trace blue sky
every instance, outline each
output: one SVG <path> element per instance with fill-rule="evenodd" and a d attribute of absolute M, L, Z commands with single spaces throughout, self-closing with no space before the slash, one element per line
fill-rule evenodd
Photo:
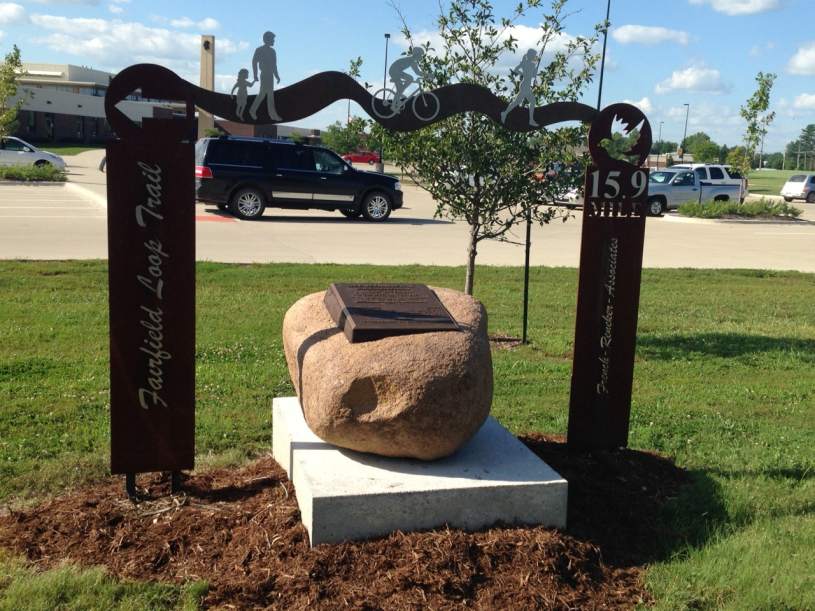
<path fill-rule="evenodd" d="M 391 32 L 390 58 L 405 48 L 399 38 L 400 20 L 386 0 L 217 1 L 101 0 L 0 0 L 0 52 L 5 53 L 15 43 L 22 48 L 24 61 L 80 64 L 113 71 L 144 60 L 164 65 L 195 82 L 198 77 L 198 34 L 215 33 L 217 88 L 229 90 L 240 67 L 249 67 L 252 53 L 266 29 L 276 32 L 281 87 L 323 70 L 346 70 L 351 57 L 363 56 L 362 80 L 381 84 L 384 66 L 384 32 Z M 689 134 L 703 129 L 721 144 L 739 144 L 744 127 L 737 110 L 755 89 L 754 77 L 759 70 L 778 74 L 771 102 L 777 116 L 766 139 L 765 151 L 779 150 L 807 124 L 815 122 L 815 29 L 811 26 L 815 0 L 613 0 L 603 103 L 626 100 L 636 103 L 647 113 L 656 137 L 661 121 L 663 139 L 680 141 L 685 117 L 684 103 L 690 103 Z M 569 11 L 577 11 L 565 24 L 569 35 L 587 35 L 604 16 L 606 0 L 569 0 Z M 412 30 L 430 35 L 434 32 L 438 0 L 398 0 Z M 346 116 L 346 103 L 338 103 L 300 124 L 320 128 Z M 531 42 L 538 19 L 533 15 L 521 22 L 520 38 Z M 508 15 L 516 1 L 495 0 L 497 15 Z M 596 104 L 597 80 L 588 89 L 583 101 Z"/>

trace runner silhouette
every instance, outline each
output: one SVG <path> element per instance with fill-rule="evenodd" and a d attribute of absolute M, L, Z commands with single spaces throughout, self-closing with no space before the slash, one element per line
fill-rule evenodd
<path fill-rule="evenodd" d="M 537 72 L 537 55 L 535 49 L 529 49 L 518 65 L 510 73 L 521 73 L 521 81 L 518 95 L 501 114 L 501 122 L 505 123 L 507 115 L 524 101 L 528 104 L 529 110 L 529 125 L 535 127 L 539 126 L 534 119 L 534 114 L 536 103 L 536 99 L 532 90 Z"/>

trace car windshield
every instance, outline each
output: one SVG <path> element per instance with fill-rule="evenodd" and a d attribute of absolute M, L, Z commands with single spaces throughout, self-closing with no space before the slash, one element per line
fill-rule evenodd
<path fill-rule="evenodd" d="M 658 172 L 650 173 L 649 182 L 661 184 L 667 184 L 675 174 L 674 172 L 669 172 L 662 171 Z"/>
<path fill-rule="evenodd" d="M 793 175 L 795 176 L 791 176 L 788 180 L 788 182 L 804 182 L 805 178 L 806 178 L 805 175 Z"/>
<path fill-rule="evenodd" d="M 28 145 L 23 141 L 16 138 L 8 138 L 3 141 L 4 146 L 2 147 L 6 150 L 11 151 L 24 151 Z"/>

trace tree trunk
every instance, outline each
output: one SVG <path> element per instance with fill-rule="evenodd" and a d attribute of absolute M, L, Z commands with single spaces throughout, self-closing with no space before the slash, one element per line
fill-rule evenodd
<path fill-rule="evenodd" d="M 471 225 L 470 230 L 470 236 L 467 253 L 468 255 L 464 292 L 468 295 L 472 295 L 473 291 L 475 264 L 477 253 L 477 243 L 478 225 Z"/>

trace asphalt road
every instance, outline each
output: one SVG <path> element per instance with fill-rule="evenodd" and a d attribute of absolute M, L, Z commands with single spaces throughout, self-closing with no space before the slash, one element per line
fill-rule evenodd
<path fill-rule="evenodd" d="M 203 204 L 196 204 L 196 238 L 198 259 L 229 262 L 278 262 L 464 265 L 466 256 L 467 224 L 434 218 L 435 204 L 427 193 L 413 186 L 405 186 L 405 207 L 393 213 L 389 222 L 378 224 L 347 220 L 337 212 L 268 210 L 261 221 L 243 222 Z M 67 158 L 70 174 L 67 186 L 0 185 L 0 259 L 77 259 L 106 257 L 105 175 L 97 170 L 102 151 L 93 151 Z M 648 218 L 644 260 L 645 267 L 752 268 L 815 272 L 815 204 L 797 204 L 805 210 L 804 221 L 779 223 L 703 221 L 679 218 L 672 214 L 662 218 Z M 564 223 L 560 221 L 533 230 L 532 261 L 534 265 L 578 267 L 580 242 L 580 211 Z M 486 241 L 479 246 L 478 263 L 484 265 L 523 265 L 523 246 Z M 520 243 L 524 239 L 521 229 L 512 238 Z"/>

